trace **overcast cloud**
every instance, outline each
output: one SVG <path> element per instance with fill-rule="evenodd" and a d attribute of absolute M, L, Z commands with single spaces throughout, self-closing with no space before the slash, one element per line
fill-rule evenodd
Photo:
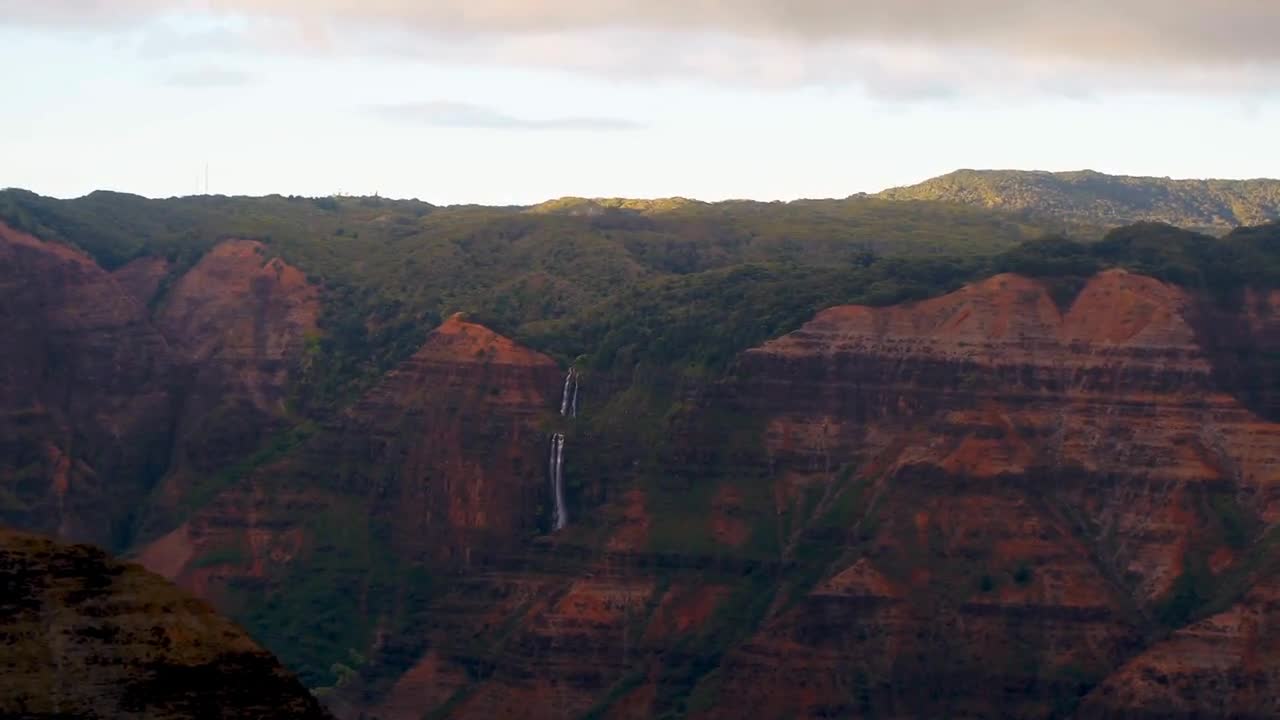
<path fill-rule="evenodd" d="M 152 19 L 194 14 L 235 19 L 242 51 L 343 54 L 396 53 L 429 61 L 545 68 L 583 72 L 637 81 L 675 77 L 720 83 L 788 86 L 858 84 L 875 94 L 892 98 L 935 98 L 964 93 L 1092 92 L 1099 89 L 1245 93 L 1274 92 L 1280 55 L 1280 0 L 792 0 L 0 0 L 0 24 L 35 23 L 109 32 L 144 25 Z"/>

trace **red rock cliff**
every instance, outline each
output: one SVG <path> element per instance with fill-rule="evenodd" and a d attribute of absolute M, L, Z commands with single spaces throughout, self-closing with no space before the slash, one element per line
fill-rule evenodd
<path fill-rule="evenodd" d="M 187 371 L 182 406 L 176 420 L 176 436 L 171 468 L 159 499 L 172 515 L 197 479 L 220 471 L 231 461 L 255 452 L 271 435 L 290 424 L 286 400 L 291 371 L 303 351 L 308 334 L 316 334 L 321 305 L 319 289 L 308 282 L 304 273 L 278 258 L 270 259 L 264 247 L 256 241 L 233 240 L 220 243 L 173 283 L 157 309 L 156 324 L 169 339 Z M 145 293 L 152 266 L 144 264 L 131 272 L 132 264 L 118 272 Z"/>
<path fill-rule="evenodd" d="M 173 408 L 174 365 L 167 341 L 151 324 L 146 307 L 83 253 L 64 245 L 44 241 L 0 224 L 0 325 L 6 334 L 0 345 L 0 521 L 64 537 L 117 546 L 128 541 L 132 515 L 166 465 Z"/>
<path fill-rule="evenodd" d="M 1000 275 L 934 300 L 888 308 L 844 307 L 824 311 L 801 330 L 743 354 L 733 380 L 693 409 L 673 437 L 669 484 L 687 488 L 689 538 L 711 537 L 673 552 L 655 552 L 651 540 L 665 520 L 651 504 L 655 487 L 637 486 L 592 513 L 612 520 L 457 585 L 433 606 L 417 663 L 366 705 L 377 717 L 400 718 L 447 704 L 448 717 L 547 717 L 595 712 L 602 717 L 641 718 L 673 713 L 716 718 L 869 716 L 1048 717 L 1069 713 L 1162 716 L 1269 715 L 1279 687 L 1266 665 L 1275 561 L 1266 530 L 1276 521 L 1280 427 L 1259 416 L 1225 361 L 1241 343 L 1266 342 L 1234 327 L 1208 343 L 1202 319 L 1221 310 L 1150 278 L 1113 270 L 1094 277 L 1065 308 L 1038 280 Z M 763 426 L 754 448 L 717 449 L 742 421 Z M 760 538 L 776 538 L 776 560 L 760 561 Z M 732 468 L 698 468 L 714 459 Z"/>
<path fill-rule="evenodd" d="M 293 572 L 308 572 L 317 551 L 352 552 L 354 546 L 328 534 L 352 532 L 371 544 L 360 551 L 385 554 L 378 560 L 439 569 L 463 568 L 493 553 L 507 552 L 537 531 L 547 493 L 547 435 L 541 425 L 558 407 L 561 372 L 552 360 L 456 315 L 434 331 L 415 355 L 390 373 L 348 412 L 284 458 L 242 479 L 181 527 L 143 549 L 142 563 L 209 597 L 218 597 L 227 587 L 253 585 L 255 593 L 290 592 L 282 583 Z M 334 577 L 333 593 L 365 593 L 368 577 Z M 223 551 L 227 548 L 244 548 L 244 553 L 229 559 Z M 338 518 L 337 525 L 317 525 L 317 518 Z"/>
<path fill-rule="evenodd" d="M 936 300 L 886 309 L 852 307 L 827 309 L 801 330 L 743 355 L 739 393 L 744 407 L 769 419 L 765 436 L 779 512 L 798 517 L 787 550 L 801 549 L 816 533 L 847 548 L 800 604 L 767 620 L 761 632 L 726 658 L 713 717 L 733 717 L 750 707 L 757 717 L 821 716 L 831 712 L 896 712 L 1043 717 L 1071 704 L 1162 631 L 1193 613 L 1186 587 L 1205 596 L 1228 589 L 1255 569 L 1244 556 L 1280 511 L 1280 426 L 1266 422 L 1215 382 L 1215 362 L 1194 326 L 1198 304 L 1182 291 L 1121 270 L 1093 277 L 1067 309 L 1060 309 L 1040 282 L 1000 275 Z M 844 528 L 804 520 L 805 502 L 850 508 Z M 1111 705 L 1121 713 L 1171 707 L 1131 696 Z M 1226 665 L 1245 663 L 1247 653 L 1228 642 L 1213 650 Z M 1191 704 L 1207 713 L 1219 698 L 1210 693 Z"/>

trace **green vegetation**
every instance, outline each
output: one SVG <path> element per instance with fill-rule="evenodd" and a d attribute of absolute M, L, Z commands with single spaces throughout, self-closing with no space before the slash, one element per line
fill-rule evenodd
<path fill-rule="evenodd" d="M 1210 497 L 1209 502 L 1213 518 L 1219 527 L 1226 544 L 1234 550 L 1241 550 L 1246 548 L 1256 535 L 1262 524 L 1254 512 L 1241 505 L 1235 496 L 1225 493 L 1216 493 Z"/>
<path fill-rule="evenodd" d="M 869 198 L 785 203 L 658 201 L 555 201 L 535 208 L 437 207 L 422 202 L 364 198 L 237 197 L 205 196 L 156 200 L 102 191 L 74 200 L 57 200 L 18 190 L 0 191 L 0 219 L 42 237 L 76 244 L 110 270 L 143 256 L 168 257 L 177 272 L 197 261 L 211 247 L 225 238 L 258 239 L 325 288 L 323 329 L 305 363 L 304 390 L 295 394 L 294 403 L 302 411 L 342 404 L 418 346 L 427 332 L 447 315 L 463 309 L 506 331 L 576 317 L 601 303 L 663 279 L 727 269 L 748 264 L 835 268 L 866 262 L 872 254 L 898 257 L 991 254 L 1038 235 L 1043 230 L 1004 213 L 938 203 L 898 203 Z"/>
<path fill-rule="evenodd" d="M 364 663 L 351 663 L 353 649 L 369 648 L 376 628 L 380 627 L 393 637 L 409 628 L 433 594 L 432 577 L 419 567 L 409 567 L 391 549 L 382 529 L 373 527 L 366 507 L 346 496 L 300 520 L 309 538 L 304 557 L 295 559 L 279 586 L 259 596 L 259 588 L 247 586 L 237 591 L 238 617 L 254 637 L 273 650 L 310 687 L 335 687 Z"/>
<path fill-rule="evenodd" d="M 1053 219 L 1063 228 L 1076 231 L 1111 227 L 1138 222 L 1161 222 L 1219 234 L 1241 225 L 1256 225 L 1280 219 L 1280 180 L 1174 180 L 1167 178 L 1112 176 L 1090 171 L 1055 173 L 1046 172 L 961 170 L 911 186 L 883 191 L 878 197 L 894 200 L 943 201 L 979 207 L 1012 210 L 1043 221 Z"/>
<path fill-rule="evenodd" d="M 1199 554 L 1188 551 L 1183 560 L 1184 568 L 1167 597 L 1157 606 L 1156 613 L 1161 623 L 1170 628 L 1177 628 L 1186 625 L 1212 598 L 1214 579 L 1204 558 Z"/>
<path fill-rule="evenodd" d="M 608 690 L 600 701 L 595 704 L 587 713 L 582 716 L 582 720 L 601 720 L 607 717 L 607 713 L 616 703 L 638 687 L 642 685 L 645 679 L 645 672 L 641 670 L 633 670 L 626 674 Z"/>
<path fill-rule="evenodd" d="M 373 198 L 191 198 L 157 201 L 104 192 L 64 202 L 10 190 L 0 193 L 0 217 L 23 229 L 76 244 L 111 269 L 143 256 L 164 256 L 180 271 L 225 237 L 257 238 L 324 287 L 323 331 L 309 339 L 289 398 L 298 426 L 267 439 L 259 451 L 194 484 L 184 509 L 201 506 L 234 481 L 283 458 L 313 435 L 316 424 L 413 351 L 440 319 L 457 310 L 583 371 L 590 422 L 563 422 L 569 437 L 568 487 L 571 510 L 579 511 L 587 478 L 611 492 L 638 486 L 645 494 L 651 551 L 709 557 L 729 556 L 750 561 L 713 618 L 673 649 L 674 662 L 660 670 L 658 707 L 677 716 L 703 707 L 713 697 L 721 658 L 760 625 L 772 604 L 798 603 L 841 555 L 863 548 L 878 525 L 876 480 L 834 469 L 830 489 L 815 489 L 790 517 L 776 515 L 758 419 L 715 408 L 707 397 L 735 373 L 741 351 L 798 328 L 825 307 L 851 303 L 882 305 L 936 296 L 998 271 L 1043 277 L 1059 307 L 1068 308 L 1090 275 L 1107 267 L 1123 267 L 1192 288 L 1226 303 L 1239 302 L 1243 286 L 1280 287 L 1280 225 L 1235 231 L 1220 239 L 1154 223 L 1121 228 L 1092 243 L 1041 234 L 1044 229 L 1081 227 L 1094 216 L 1042 223 L 1004 212 L 932 202 L 865 198 L 787 203 L 589 200 L 567 199 L 532 208 L 435 207 L 424 203 Z M 423 615 L 435 591 L 430 572 L 398 560 L 383 528 L 370 526 L 368 508 L 342 495 L 304 519 L 307 546 L 278 585 L 237 587 L 238 618 L 312 687 L 338 687 L 367 670 L 349 654 L 369 649 L 375 630 L 395 639 L 406 628 L 430 623 Z M 1213 597 L 1202 561 L 1189 557 L 1187 571 L 1158 615 L 1170 627 L 1195 617 Z M 934 582 L 967 594 L 1032 583 L 1030 567 L 989 569 L 983 557 Z M 1209 503 L 1222 536 L 1231 547 L 1246 550 L 1257 531 L 1249 515 L 1224 496 Z M 910 532 L 886 564 L 913 568 L 940 555 Z M 747 534 L 736 548 L 717 537 L 711 519 L 725 502 Z M 484 640 L 475 657 L 493 657 L 524 610 Z M 600 710 L 645 679 L 634 672 L 619 679 Z M 236 563 L 238 549 L 224 548 L 203 559 L 204 563 Z M 395 661 L 412 662 L 422 649 L 406 640 Z M 588 513 L 577 512 L 579 538 L 594 531 Z M 395 676 L 382 653 L 379 678 Z M 717 495 L 732 486 L 735 498 Z"/>
<path fill-rule="evenodd" d="M 1026 586 L 1031 583 L 1033 576 L 1032 568 L 1024 563 L 1019 565 L 1015 570 L 1013 574 L 1013 581 L 1019 586 Z"/>
<path fill-rule="evenodd" d="M 964 283 L 1004 271 L 1045 278 L 1057 302 L 1065 308 L 1074 300 L 1086 278 L 1107 267 L 1122 267 L 1213 295 L 1226 303 L 1238 301 L 1245 286 L 1280 287 L 1280 224 L 1235 231 L 1221 240 L 1163 225 L 1147 224 L 1118 229 L 1097 243 L 1083 243 L 1060 237 L 1045 237 L 994 255 L 944 258 L 883 258 L 866 254 L 847 264 L 820 267 L 796 264 L 752 264 L 642 282 L 567 319 L 503 327 L 501 318 L 481 316 L 529 344 L 569 359 L 587 351 L 580 363 L 596 372 L 613 372 L 623 368 L 662 377 L 676 395 L 683 385 L 709 382 L 722 375 L 741 351 L 799 327 L 820 309 L 839 304 L 883 305 L 935 296 L 955 289 Z"/>
<path fill-rule="evenodd" d="M 196 569 L 224 565 L 242 565 L 248 560 L 249 556 L 244 547 L 237 543 L 211 549 L 200 556 L 192 563 L 191 567 Z"/>
<path fill-rule="evenodd" d="M 317 426 L 313 421 L 301 421 L 296 425 L 267 438 L 259 450 L 227 467 L 213 476 L 197 479 L 192 485 L 187 496 L 183 500 L 185 508 L 189 511 L 203 507 L 219 493 L 237 481 L 246 477 L 253 471 L 282 458 L 316 432 Z"/>
<path fill-rule="evenodd" d="M 662 718 L 679 718 L 704 705 L 713 694 L 708 688 L 717 681 L 716 673 L 726 652 L 750 636 L 763 622 L 782 579 L 768 569 L 758 569 L 745 576 L 730 595 L 718 605 L 712 617 L 693 634 L 685 636 L 676 641 L 670 652 L 678 660 L 663 665 L 659 679 L 659 692 L 654 702 L 656 715 Z"/>
<path fill-rule="evenodd" d="M 224 237 L 256 238 L 324 286 L 323 332 L 310 342 L 292 404 L 308 414 L 343 404 L 417 347 L 442 317 L 458 310 L 567 361 L 585 352 L 589 366 L 602 371 L 642 364 L 682 375 L 717 375 L 742 349 L 796 328 L 822 307 L 844 303 L 886 304 L 941 294 L 984 274 L 1005 270 L 1055 278 L 1055 299 L 1069 303 L 1082 279 L 1103 266 L 1123 266 L 1183 284 L 1216 290 L 1280 277 L 1280 256 L 1273 249 L 1274 228 L 1234 233 L 1222 241 L 1156 224 L 1118 230 L 1092 246 L 1059 238 L 1031 241 L 1056 222 L 1030 222 L 1006 212 L 938 202 L 868 198 L 784 203 L 596 200 L 566 199 L 531 208 L 437 207 L 421 202 L 377 198 L 195 197 L 158 200 L 101 192 L 66 202 L 11 189 L 0 193 L 0 219 L 36 234 L 77 244 L 110 269 L 142 256 L 167 256 L 180 271 Z"/>

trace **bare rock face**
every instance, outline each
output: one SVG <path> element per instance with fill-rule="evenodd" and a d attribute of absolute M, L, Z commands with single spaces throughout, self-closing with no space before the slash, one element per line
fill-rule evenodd
<path fill-rule="evenodd" d="M 174 368 L 168 343 L 149 321 L 146 307 L 87 256 L 67 246 L 43 241 L 0 224 L 0 323 L 7 335 L 0 347 L 0 521 L 64 537 L 115 546 L 127 544 L 133 512 L 167 465 L 171 415 L 175 403 Z"/>
<path fill-rule="evenodd" d="M 171 577 L 181 577 L 181 564 L 159 558 L 174 556 L 161 550 L 195 543 L 189 558 L 198 558 L 201 548 L 233 542 L 225 533 L 254 532 L 255 518 L 271 524 L 290 512 L 287 501 L 343 504 L 338 498 L 354 498 L 373 515 L 364 520 L 379 527 L 399 556 L 438 565 L 467 565 L 472 552 L 497 551 L 530 534 L 538 526 L 539 506 L 546 494 L 546 435 L 538 426 L 558 403 L 560 371 L 554 361 L 456 315 L 434 331 L 417 353 L 391 372 L 346 414 L 286 458 L 246 479 L 173 535 L 158 542 L 141 555 L 144 562 Z M 275 533 L 272 540 L 292 546 L 286 557 L 296 554 L 297 536 Z"/>
<path fill-rule="evenodd" d="M 219 243 L 175 283 L 160 314 L 159 323 L 168 335 L 179 339 L 180 348 L 197 362 L 217 361 L 244 371 L 236 377 L 244 383 L 255 405 L 269 410 L 280 398 L 268 388 L 277 388 L 282 384 L 275 367 L 260 367 L 254 364 L 284 359 L 301 345 L 307 333 L 315 331 L 319 305 L 318 291 L 301 271 L 278 258 L 268 259 L 265 248 L 257 241 L 232 240 Z"/>
<path fill-rule="evenodd" d="M 1233 313 L 1146 277 L 1113 270 L 1094 277 L 1067 301 L 1040 281 L 1009 275 L 990 278 L 942 298 L 890 308 L 845 307 L 826 310 L 800 330 L 742 354 L 733 379 L 693 406 L 672 440 L 668 478 L 619 493 L 592 513 L 611 519 L 601 528 L 537 544 L 520 559 L 472 574 L 431 606 L 414 661 L 397 681 L 368 695 L 362 708 L 375 717 L 408 718 L 425 705 L 453 718 L 579 716 L 639 718 L 670 714 L 714 718 L 872 717 L 1269 716 L 1278 687 L 1268 668 L 1274 559 L 1267 529 L 1276 522 L 1280 427 L 1267 420 L 1267 386 L 1245 382 L 1241 348 L 1269 346 L 1268 311 L 1253 311 L 1243 323 L 1223 323 Z M 653 493 L 664 485 L 686 488 L 688 544 L 658 552 L 654 539 L 672 528 Z M 748 448 L 724 443 L 740 422 L 761 428 Z"/>
<path fill-rule="evenodd" d="M 148 305 L 156 299 L 165 283 L 169 279 L 173 269 L 171 263 L 164 258 L 147 256 L 138 258 L 118 268 L 111 273 L 116 282 L 143 305 Z"/>
<path fill-rule="evenodd" d="M 205 472 L 227 457 L 254 448 L 261 435 L 275 429 L 285 412 L 284 403 L 292 361 L 302 354 L 308 333 L 315 333 L 320 311 L 320 293 L 298 269 L 278 258 L 269 260 L 260 242 L 228 240 L 215 247 L 173 286 L 156 321 L 196 372 L 178 427 L 179 437 L 177 464 Z"/>
<path fill-rule="evenodd" d="M 1280 645 L 1277 641 L 1277 624 L 1280 613 L 1280 584 L 1273 576 L 1254 587 L 1239 602 L 1226 610 L 1180 629 L 1122 666 L 1085 700 L 1080 712 L 1081 717 L 1114 718 L 1184 718 L 1207 717 L 1256 718 L 1275 717 L 1280 711 Z"/>
<path fill-rule="evenodd" d="M 0 716 L 31 718 L 188 718 L 214 715 L 221 718 L 324 718 L 329 717 L 298 681 L 232 623 L 214 613 L 212 609 L 140 567 L 117 562 L 93 547 L 62 545 L 37 537 L 0 529 L 0 632 L 6 640 L 0 659 Z"/>
<path fill-rule="evenodd" d="M 319 291 L 301 272 L 278 259 L 269 260 L 259 242 L 227 241 L 215 247 L 194 267 L 176 279 L 167 260 L 142 257 L 108 274 L 81 251 L 0 226 L 0 312 L 10 339 L 0 351 L 0 519 L 17 526 L 122 549 L 133 543 L 141 526 L 144 536 L 173 527 L 189 504 L 192 486 L 258 449 L 266 438 L 290 423 L 285 402 L 290 371 L 302 354 L 308 334 L 315 332 L 320 306 Z"/>
<path fill-rule="evenodd" d="M 1067 308 L 1060 308 L 1038 281 L 999 275 L 942 298 L 896 308 L 832 308 L 798 331 L 743 355 L 741 396 L 751 412 L 768 417 L 766 437 L 780 513 L 803 514 L 806 501 L 848 507 L 850 527 L 799 526 L 789 547 L 800 548 L 819 531 L 848 549 L 798 606 L 767 621 L 761 633 L 727 657 L 712 717 L 731 717 L 751 707 L 758 717 L 818 717 L 835 712 L 900 712 L 976 716 L 999 712 L 1039 718 L 1070 707 L 1091 687 L 1144 647 L 1161 625 L 1178 625 L 1214 592 L 1250 570 L 1243 556 L 1259 529 L 1276 521 L 1280 431 L 1215 382 L 1215 361 L 1193 324 L 1200 310 L 1186 293 L 1148 278 L 1111 270 L 1092 279 Z M 1120 714 L 1150 709 L 1134 696 Z M 861 480 L 842 486 L 839 475 Z"/>
<path fill-rule="evenodd" d="M 219 244 L 173 284 L 157 314 L 157 324 L 181 354 L 192 375 L 178 422 L 173 474 L 167 488 L 174 496 L 181 496 L 188 475 L 213 472 L 231 457 L 242 456 L 255 450 L 264 437 L 286 425 L 286 398 L 291 367 L 304 349 L 308 335 L 316 333 L 320 307 L 319 289 L 307 281 L 305 274 L 278 258 L 269 259 L 261 243 L 236 239 Z"/>
<path fill-rule="evenodd" d="M 178 528 L 146 545 L 138 557 L 143 564 L 218 603 L 249 596 L 261 607 L 311 603 L 329 608 L 350 599 L 363 627 L 384 626 L 402 613 L 413 575 L 462 572 L 515 549 L 536 532 L 546 512 L 548 435 L 543 426 L 557 410 L 563 375 L 553 360 L 456 316 L 432 332 L 418 352 L 391 372 L 345 415 L 318 429 L 308 441 L 234 484 Z M 279 641 L 306 647 L 310 630 L 300 630 Z M 310 672 L 324 675 L 336 657 Z M 268 634 L 285 631 L 273 626 L 263 629 Z M 349 617 L 335 621 L 355 625 Z"/>
<path fill-rule="evenodd" d="M 510 546 L 513 540 L 528 536 L 537 527 L 539 502 L 546 496 L 547 436 L 539 424 L 558 405 L 561 373 L 554 361 L 456 315 L 435 330 L 416 354 L 392 372 L 355 406 L 343 431 L 342 458 L 357 458 L 366 465 L 342 479 L 344 490 L 375 497 L 375 511 L 389 519 L 396 529 L 395 546 L 412 555 L 424 555 L 437 562 L 466 565 L 471 551 Z"/>

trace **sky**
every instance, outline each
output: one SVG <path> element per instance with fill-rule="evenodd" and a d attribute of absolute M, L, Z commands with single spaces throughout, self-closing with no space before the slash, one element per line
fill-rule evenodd
<path fill-rule="evenodd" d="M 1280 0 L 475 0 L 0 0 L 0 184 L 68 198 L 103 188 L 160 198 L 206 191 L 221 194 L 380 195 L 439 203 L 529 204 L 560 196 L 790 199 L 845 196 L 919 181 L 960 168 L 1086 170 L 1138 175 L 1241 178 L 1280 176 Z"/>

